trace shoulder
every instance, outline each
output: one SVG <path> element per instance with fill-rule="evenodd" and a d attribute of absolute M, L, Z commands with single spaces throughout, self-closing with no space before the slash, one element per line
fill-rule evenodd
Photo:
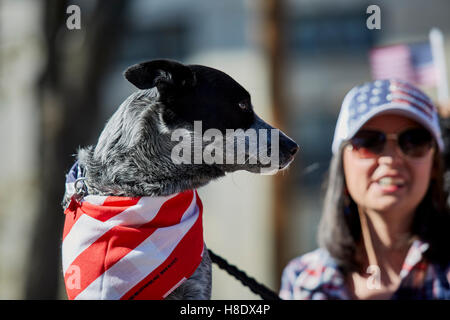
<path fill-rule="evenodd" d="M 435 264 L 432 265 L 433 271 L 428 273 L 432 275 L 428 279 L 432 289 L 432 293 L 433 298 L 437 299 L 441 299 L 450 300 L 450 264 L 448 263 L 447 265 L 443 265 Z"/>
<path fill-rule="evenodd" d="M 320 248 L 293 259 L 288 263 L 283 272 L 281 288 L 280 293 L 280 297 L 284 299 L 314 299 L 345 298 L 344 282 L 344 278 L 333 258 L 330 255 L 325 249 Z"/>
<path fill-rule="evenodd" d="M 333 260 L 329 254 L 325 249 L 319 248 L 295 258 L 290 261 L 285 268 L 283 273 L 294 275 L 297 275 L 307 270 L 315 269 L 320 268 L 324 265 L 333 264 Z"/>

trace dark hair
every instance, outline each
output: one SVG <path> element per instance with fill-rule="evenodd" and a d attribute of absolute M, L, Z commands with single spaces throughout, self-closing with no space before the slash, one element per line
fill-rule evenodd
<path fill-rule="evenodd" d="M 318 240 L 319 246 L 326 249 L 335 260 L 344 273 L 360 270 L 362 266 L 357 254 L 357 244 L 361 237 L 361 228 L 356 204 L 346 190 L 342 156 L 346 143 L 343 143 L 337 154 L 333 155 L 330 165 L 326 188 L 323 211 L 318 232 Z M 426 194 L 416 210 L 413 220 L 411 233 L 429 244 L 429 249 L 425 252 L 425 256 L 429 261 L 446 266 L 450 260 L 450 251 L 448 247 L 450 240 L 450 213 L 448 205 L 448 195 L 444 187 L 444 164 L 441 152 L 435 152 L 433 166 L 433 172 L 429 187 Z"/>

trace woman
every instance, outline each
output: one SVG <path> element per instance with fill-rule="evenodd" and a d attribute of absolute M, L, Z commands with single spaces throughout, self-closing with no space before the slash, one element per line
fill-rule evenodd
<path fill-rule="evenodd" d="M 320 248 L 295 259 L 288 264 L 283 273 L 280 295 L 283 299 L 450 299 L 449 281 L 450 277 L 449 252 L 450 217 L 443 185 L 443 168 L 442 153 L 444 146 L 439 125 L 437 112 L 430 99 L 414 86 L 400 80 L 379 80 L 352 89 L 345 97 L 337 123 L 332 147 L 333 151 L 323 214 L 319 228 L 318 240 Z"/>

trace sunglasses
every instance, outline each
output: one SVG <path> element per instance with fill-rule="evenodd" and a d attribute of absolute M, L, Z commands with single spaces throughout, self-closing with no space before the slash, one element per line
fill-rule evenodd
<path fill-rule="evenodd" d="M 428 130 L 421 128 L 412 128 L 397 134 L 387 134 L 383 132 L 375 130 L 361 130 L 350 140 L 350 144 L 353 150 L 355 150 L 360 158 L 374 158 L 382 154 L 388 139 L 395 139 L 400 149 L 405 156 L 412 158 L 420 158 L 426 156 L 434 144 L 434 140 L 431 134 Z"/>

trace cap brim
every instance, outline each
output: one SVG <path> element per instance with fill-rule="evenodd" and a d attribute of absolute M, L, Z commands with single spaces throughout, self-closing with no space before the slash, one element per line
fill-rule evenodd
<path fill-rule="evenodd" d="M 394 114 L 404 116 L 411 119 L 415 121 L 431 132 L 435 139 L 438 145 L 440 150 L 442 151 L 444 147 L 441 136 L 436 132 L 435 128 L 432 123 L 433 120 L 426 120 L 423 114 L 416 111 L 409 106 L 402 105 L 398 104 L 389 103 L 378 107 L 364 116 L 365 120 L 362 121 L 353 127 L 352 131 L 348 132 L 348 138 L 346 139 L 351 139 L 367 122 L 376 116 L 388 114 Z"/>

